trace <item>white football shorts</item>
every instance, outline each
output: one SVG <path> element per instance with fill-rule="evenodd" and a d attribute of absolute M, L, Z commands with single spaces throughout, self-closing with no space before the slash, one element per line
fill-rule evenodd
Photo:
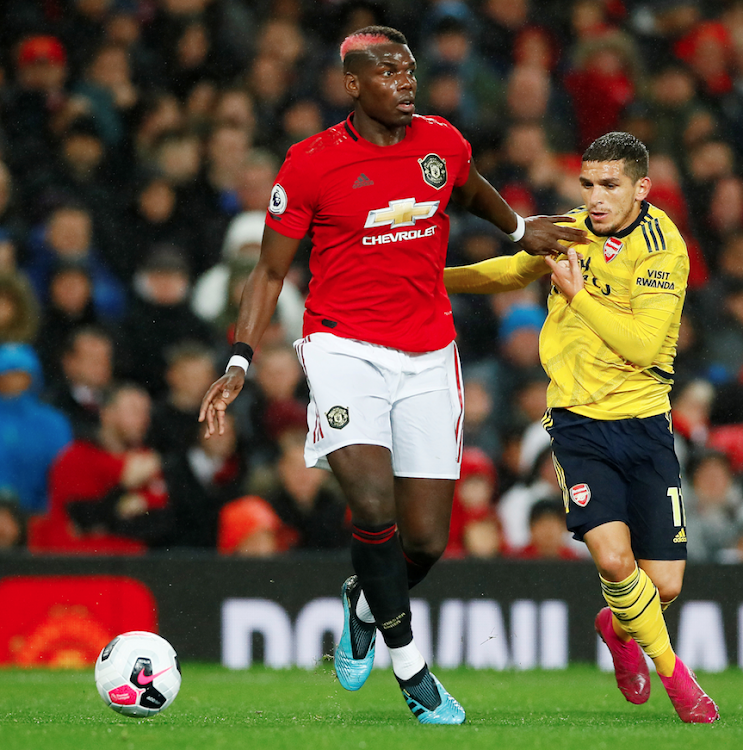
<path fill-rule="evenodd" d="M 305 448 L 305 460 L 308 467 L 329 468 L 326 455 L 347 445 L 362 444 L 379 445 L 390 449 L 394 475 L 399 477 L 457 479 L 460 471 L 464 409 L 464 396 L 458 351 L 454 342 L 440 350 L 424 353 L 409 353 L 356 340 L 347 339 L 328 333 L 314 333 L 295 342 L 294 346 L 310 387 L 310 402 L 308 408 L 308 432 Z"/>

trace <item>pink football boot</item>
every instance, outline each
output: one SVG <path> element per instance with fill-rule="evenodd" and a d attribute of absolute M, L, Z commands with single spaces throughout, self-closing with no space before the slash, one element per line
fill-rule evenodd
<path fill-rule="evenodd" d="M 720 718 L 717 705 L 702 689 L 697 682 L 695 676 L 677 656 L 673 674 L 668 677 L 658 674 L 665 688 L 674 707 L 682 721 L 689 723 L 712 723 Z"/>
<path fill-rule="evenodd" d="M 622 641 L 615 633 L 612 623 L 612 611 L 606 606 L 598 614 L 595 619 L 595 629 L 610 650 L 614 664 L 616 681 L 619 688 L 626 700 L 634 704 L 643 704 L 648 700 L 650 693 L 650 680 L 648 667 L 642 651 L 636 642 L 632 639 L 626 642 Z"/>

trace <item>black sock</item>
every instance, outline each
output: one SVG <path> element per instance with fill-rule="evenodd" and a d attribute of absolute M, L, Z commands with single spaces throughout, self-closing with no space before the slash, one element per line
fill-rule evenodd
<path fill-rule="evenodd" d="M 393 524 L 380 526 L 362 526 L 354 523 L 352 530 L 351 556 L 353 565 L 374 618 L 387 646 L 392 648 L 405 646 L 412 641 L 411 613 L 405 559 Z"/>

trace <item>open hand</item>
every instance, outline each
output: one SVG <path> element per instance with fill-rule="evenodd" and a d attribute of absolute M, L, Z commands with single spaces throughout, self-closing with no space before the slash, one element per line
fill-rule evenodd
<path fill-rule="evenodd" d="M 537 256 L 554 256 L 564 253 L 566 248 L 566 244 L 560 244 L 560 240 L 567 244 L 587 244 L 588 240 L 586 231 L 578 228 L 559 226 L 557 224 L 565 222 L 572 223 L 576 219 L 571 216 L 545 216 L 540 215 L 525 218 L 525 234 L 517 244 L 529 254 Z"/>
<path fill-rule="evenodd" d="M 244 370 L 238 366 L 231 366 L 227 373 L 213 383 L 202 400 L 198 422 L 206 422 L 206 431 L 205 436 L 208 438 L 216 432 L 221 435 L 225 432 L 225 412 L 228 406 L 237 396 L 242 389 L 244 384 L 245 374 Z"/>

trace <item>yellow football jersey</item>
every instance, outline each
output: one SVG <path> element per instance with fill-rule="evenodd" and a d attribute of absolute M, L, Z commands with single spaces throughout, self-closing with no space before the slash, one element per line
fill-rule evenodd
<path fill-rule="evenodd" d="M 585 206 L 572 211 L 577 226 L 588 229 L 589 244 L 575 247 L 583 256 L 581 263 L 586 287 L 569 304 L 563 295 L 553 287 L 548 298 L 548 315 L 540 336 L 540 353 L 543 365 L 550 379 L 547 396 L 548 407 L 565 407 L 583 415 L 598 419 L 617 419 L 654 416 L 670 409 L 668 394 L 673 381 L 673 365 L 689 269 L 687 248 L 677 228 L 664 212 L 644 201 L 640 215 L 629 227 L 613 236 L 598 236 L 592 232 Z"/>
<path fill-rule="evenodd" d="M 610 237 L 593 234 L 585 206 L 571 211 L 576 226 L 587 229 L 589 244 L 575 247 L 580 254 L 585 286 L 570 302 L 554 287 L 548 298 L 548 315 L 540 336 L 540 357 L 550 380 L 547 395 L 548 407 L 564 407 L 591 418 L 608 420 L 652 416 L 669 411 L 669 393 L 673 380 L 673 364 L 689 269 L 687 248 L 677 228 L 663 211 L 643 201 L 639 218 L 624 230 Z M 544 261 L 521 252 L 514 255 L 490 259 L 476 264 L 445 269 L 444 280 L 448 293 L 496 293 L 524 286 L 550 270 Z"/>

